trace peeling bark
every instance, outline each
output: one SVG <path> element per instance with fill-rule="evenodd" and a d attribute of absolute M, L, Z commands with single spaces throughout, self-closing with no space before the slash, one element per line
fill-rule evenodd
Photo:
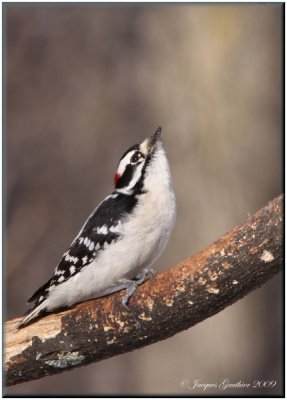
<path fill-rule="evenodd" d="M 141 285 L 130 300 L 130 311 L 125 310 L 120 302 L 124 291 L 106 297 L 81 303 L 66 311 L 49 315 L 20 330 L 15 329 L 21 318 L 17 318 L 6 323 L 5 346 L 6 385 L 11 385 L 58 373 L 79 366 L 85 365 L 136 349 L 167 338 L 213 315 L 262 285 L 282 268 L 283 246 L 282 195 L 275 199 L 240 226 L 235 228 L 220 239 L 197 254 L 164 272 L 158 274 L 152 279 Z"/>

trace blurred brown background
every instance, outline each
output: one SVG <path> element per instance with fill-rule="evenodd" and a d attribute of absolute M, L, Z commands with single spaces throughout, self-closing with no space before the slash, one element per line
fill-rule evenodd
<path fill-rule="evenodd" d="M 57 263 L 91 211 L 112 189 L 113 175 L 119 158 L 128 147 L 153 133 L 160 124 L 163 128 L 163 138 L 171 165 L 178 206 L 178 218 L 170 243 L 156 266 L 161 269 L 171 266 L 193 254 L 245 219 L 282 191 L 282 4 L 232 5 L 149 5 L 143 6 L 79 5 L 15 5 L 5 3 L 4 8 L 4 50 L 7 158 L 6 167 L 7 237 L 6 247 L 7 319 L 24 314 L 28 297 L 50 277 Z M 231 381 L 277 380 L 274 389 L 226 390 L 223 394 L 279 394 L 282 389 L 281 367 L 282 353 L 281 276 L 277 276 L 261 288 L 217 315 L 172 338 L 140 350 L 59 375 L 8 388 L 7 394 L 202 394 L 202 390 L 190 392 L 186 383 L 198 378 L 203 383 L 214 383 L 228 377 Z M 214 394 L 216 390 L 207 391 L 203 394 Z"/>

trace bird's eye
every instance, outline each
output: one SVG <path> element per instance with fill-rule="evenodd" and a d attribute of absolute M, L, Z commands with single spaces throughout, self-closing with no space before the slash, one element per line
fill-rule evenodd
<path fill-rule="evenodd" d="M 133 164 L 137 163 L 142 156 L 143 155 L 139 152 L 135 152 L 137 153 L 134 153 L 130 160 L 131 163 Z"/>

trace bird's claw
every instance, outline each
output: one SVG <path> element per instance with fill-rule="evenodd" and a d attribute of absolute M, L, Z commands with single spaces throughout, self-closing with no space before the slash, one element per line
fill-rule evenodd
<path fill-rule="evenodd" d="M 128 303 L 130 298 L 136 290 L 139 285 L 140 285 L 148 279 L 151 279 L 157 273 L 151 268 L 145 268 L 140 275 L 137 275 L 134 279 L 128 280 L 130 279 L 121 279 L 121 283 L 123 283 L 126 285 L 126 289 L 127 293 L 125 295 L 122 299 L 122 303 L 123 307 L 127 310 L 130 310 Z"/>

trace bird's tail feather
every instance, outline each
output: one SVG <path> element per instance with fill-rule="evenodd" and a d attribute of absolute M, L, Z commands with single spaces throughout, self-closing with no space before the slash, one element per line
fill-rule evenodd
<path fill-rule="evenodd" d="M 45 305 L 43 301 L 41 304 L 36 305 L 26 313 L 24 317 L 21 321 L 17 327 L 18 329 L 23 327 L 25 326 L 34 319 L 39 317 L 45 313 Z"/>

